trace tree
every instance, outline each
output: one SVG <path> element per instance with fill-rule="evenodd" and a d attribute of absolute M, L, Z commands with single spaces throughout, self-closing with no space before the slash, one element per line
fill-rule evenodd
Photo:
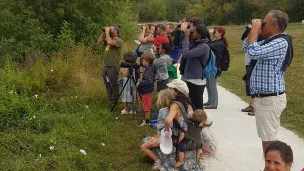
<path fill-rule="evenodd" d="M 164 1 L 162 0 L 149 0 L 148 3 L 148 9 L 150 16 L 152 20 L 156 21 L 160 19 L 165 19 L 166 17 L 166 5 Z"/>
<path fill-rule="evenodd" d="M 234 7 L 233 18 L 233 23 L 238 24 L 243 24 L 251 20 L 252 18 L 252 7 L 251 9 L 250 4 L 243 0 L 237 0 Z"/>

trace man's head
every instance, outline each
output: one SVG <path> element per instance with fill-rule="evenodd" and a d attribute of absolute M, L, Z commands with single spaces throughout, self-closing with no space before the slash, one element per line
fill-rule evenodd
<path fill-rule="evenodd" d="M 110 33 L 112 37 L 120 37 L 120 30 L 119 26 L 115 25 L 111 25 L 113 26 L 110 26 Z"/>
<path fill-rule="evenodd" d="M 166 25 L 166 33 L 168 34 L 174 31 L 174 25 L 171 23 L 167 24 Z"/>
<path fill-rule="evenodd" d="M 262 22 L 261 30 L 261 34 L 263 37 L 268 38 L 280 33 L 282 33 L 286 30 L 289 19 L 287 14 L 281 11 L 277 10 L 271 10 L 265 17 Z"/>
<path fill-rule="evenodd" d="M 191 32 L 191 40 L 197 40 L 206 39 L 210 36 L 208 31 L 205 25 L 203 24 L 198 24 L 195 26 L 191 29 L 190 28 Z"/>
<path fill-rule="evenodd" d="M 156 27 L 155 30 L 156 28 L 155 32 L 157 36 L 161 36 L 166 34 L 166 26 L 163 24 L 158 24 L 154 27 Z"/>

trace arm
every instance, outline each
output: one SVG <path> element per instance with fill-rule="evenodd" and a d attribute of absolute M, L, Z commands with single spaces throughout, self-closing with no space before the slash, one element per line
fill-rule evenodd
<path fill-rule="evenodd" d="M 258 43 L 256 42 L 252 44 L 247 47 L 247 52 L 250 58 L 253 59 L 257 60 L 258 59 L 278 59 L 282 57 L 279 52 L 282 52 L 283 48 L 287 50 L 288 46 L 288 42 L 284 39 L 282 38 L 278 38 L 264 45 L 260 45 L 261 42 Z M 278 55 L 273 55 L 276 54 L 276 51 Z M 264 42 L 263 40 L 262 42 Z"/>
<path fill-rule="evenodd" d="M 164 120 L 165 120 L 168 113 L 168 109 L 167 108 L 163 108 L 159 110 L 159 113 L 157 121 L 157 129 L 159 129 L 159 130 L 164 128 L 165 124 L 164 125 Z"/>
<path fill-rule="evenodd" d="M 99 37 L 97 43 L 97 45 L 101 45 L 102 44 L 105 37 L 105 33 L 103 32 Z"/>
<path fill-rule="evenodd" d="M 155 67 L 157 67 L 163 65 L 165 61 L 160 57 L 160 58 L 154 60 L 153 64 L 151 64 Z"/>
<path fill-rule="evenodd" d="M 151 32 L 147 37 L 146 39 L 147 43 L 153 43 L 153 35 L 155 31 L 155 27 L 153 26 L 151 26 Z"/>
<path fill-rule="evenodd" d="M 179 143 L 184 139 L 185 135 L 185 134 L 186 133 L 182 132 L 181 131 L 179 139 Z"/>
<path fill-rule="evenodd" d="M 165 120 L 165 130 L 169 130 L 169 128 L 171 128 L 172 123 L 173 125 L 173 120 L 178 114 L 178 112 L 180 112 L 179 106 L 176 104 L 174 103 L 170 105 L 170 107 L 168 115 Z"/>
<path fill-rule="evenodd" d="M 189 45 L 189 40 L 183 40 L 182 45 L 182 52 L 183 56 L 181 57 L 186 58 L 195 58 L 207 55 L 208 52 L 209 54 L 209 51 L 207 45 L 204 47 L 204 44 L 201 44 L 190 50 Z"/>
<path fill-rule="evenodd" d="M 142 43 L 149 43 L 147 40 L 147 38 L 150 34 L 146 37 L 145 36 L 146 32 L 146 28 L 144 25 L 143 28 L 139 38 L 139 41 Z"/>

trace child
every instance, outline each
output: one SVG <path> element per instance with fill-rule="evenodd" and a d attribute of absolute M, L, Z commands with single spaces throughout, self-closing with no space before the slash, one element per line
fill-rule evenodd
<path fill-rule="evenodd" d="M 153 65 L 156 69 L 157 70 L 155 78 L 157 82 L 157 90 L 158 92 L 167 88 L 167 86 L 166 84 L 170 82 L 168 71 L 168 67 L 171 65 L 172 65 L 173 60 L 168 54 L 170 51 L 170 44 L 168 43 L 161 43 L 160 47 L 159 45 L 159 49 L 158 54 L 159 52 L 160 56 L 159 58 L 154 60 Z"/>
<path fill-rule="evenodd" d="M 191 131 L 191 133 L 189 134 L 193 135 L 194 140 L 195 139 L 200 138 L 201 127 L 206 120 L 206 114 L 203 109 L 198 109 L 194 111 L 190 119 L 191 121 L 191 118 L 194 122 L 198 123 L 199 121 L 199 129 L 195 129 L 191 130 L 190 131 L 189 126 L 187 123 L 188 127 L 188 132 Z M 177 168 L 184 164 L 184 161 L 185 153 L 187 150 L 188 143 L 190 142 L 190 138 L 189 140 L 185 135 L 185 132 L 181 131 L 179 139 L 178 150 L 178 160 L 174 165 L 175 168 Z M 200 153 L 200 148 L 202 147 L 200 147 L 196 149 L 196 158 L 197 162 L 199 161 Z M 191 141 L 194 142 L 196 141 Z"/>
<path fill-rule="evenodd" d="M 213 128 L 214 127 L 211 127 L 213 123 L 212 119 L 212 115 L 209 113 L 207 113 L 206 115 L 206 119 L 207 118 L 202 127 L 203 127 L 202 131 L 201 132 L 201 140 L 203 144 L 202 148 L 201 149 L 203 153 L 202 154 L 210 156 L 215 154 L 217 149 L 217 142 L 215 132 Z"/>
<path fill-rule="evenodd" d="M 150 112 L 152 97 L 152 93 L 154 90 L 154 83 L 155 73 L 155 69 L 152 65 L 152 64 L 154 60 L 152 53 L 148 52 L 144 52 L 142 56 L 141 55 L 142 61 L 142 65 L 145 69 L 144 73 L 143 74 L 142 79 L 141 81 L 137 83 L 138 91 L 142 96 L 142 103 L 143 109 L 145 113 L 145 119 L 141 125 L 142 126 L 149 126 L 149 124 L 151 116 Z"/>
<path fill-rule="evenodd" d="M 160 145 L 160 139 L 161 131 L 164 127 L 164 122 L 167 116 L 169 111 L 168 107 L 170 103 L 170 102 L 174 100 L 177 94 L 176 92 L 168 89 L 164 90 L 163 90 L 158 93 L 158 98 L 156 103 L 157 105 L 157 107 L 161 108 L 159 111 L 156 128 L 157 128 L 157 134 L 153 137 L 150 140 L 150 141 L 142 145 L 141 148 L 144 153 L 152 159 L 153 159 L 155 163 L 154 162 L 153 170 L 159 169 L 161 162 L 157 157 L 157 156 L 153 154 L 153 152 L 148 148 L 155 147 L 156 147 Z M 152 156 L 151 154 L 152 152 Z"/>
<path fill-rule="evenodd" d="M 124 77 L 123 84 L 125 87 L 122 93 L 122 102 L 124 102 L 124 108 L 121 112 L 121 114 L 136 114 L 136 113 L 133 109 L 133 103 L 135 102 L 136 98 L 136 88 L 134 82 L 131 78 L 129 80 L 127 84 L 127 82 L 129 74 L 129 69 L 127 68 L 121 68 L 120 71 L 121 73 Z M 136 63 L 136 57 L 134 53 L 132 52 L 126 52 L 123 57 L 124 61 L 130 64 L 132 64 Z M 135 77 L 135 71 L 132 72 L 134 79 Z M 130 111 L 127 110 L 129 110 L 128 107 L 130 107 Z"/>

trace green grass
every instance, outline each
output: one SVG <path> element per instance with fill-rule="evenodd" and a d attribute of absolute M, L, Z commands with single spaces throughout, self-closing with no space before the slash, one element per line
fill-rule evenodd
<path fill-rule="evenodd" d="M 292 130 L 302 137 L 304 136 L 304 109 L 301 102 L 304 96 L 304 92 L 302 86 L 304 83 L 304 77 L 302 73 L 304 66 L 304 61 L 301 56 L 304 56 L 304 36 L 303 32 L 304 28 L 304 24 L 296 23 L 292 23 L 288 25 L 287 33 L 293 36 L 294 59 L 290 67 L 287 71 L 285 75 L 286 86 L 287 102 L 287 106 L 282 114 L 281 119 L 282 126 Z M 233 93 L 234 93 L 246 101 L 250 100 L 245 95 L 245 88 L 244 81 L 241 79 L 244 74 L 245 70 L 244 63 L 244 54 L 242 50 L 242 43 L 240 37 L 244 30 L 245 26 L 225 26 L 226 32 L 226 36 L 228 40 L 230 45 L 229 50 L 231 57 L 231 65 L 228 72 L 224 72 L 221 76 L 219 80 L 219 84 L 226 88 Z"/>

